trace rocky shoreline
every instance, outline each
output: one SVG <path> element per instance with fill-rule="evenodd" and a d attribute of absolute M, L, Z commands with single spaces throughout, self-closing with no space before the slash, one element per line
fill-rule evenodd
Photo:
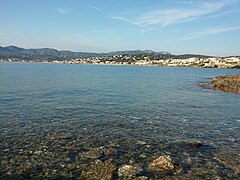
<path fill-rule="evenodd" d="M 220 76 L 216 77 L 210 82 L 209 83 L 212 87 L 215 90 L 225 92 L 240 93 L 240 74 L 234 74 L 236 75 L 232 75 Z"/>

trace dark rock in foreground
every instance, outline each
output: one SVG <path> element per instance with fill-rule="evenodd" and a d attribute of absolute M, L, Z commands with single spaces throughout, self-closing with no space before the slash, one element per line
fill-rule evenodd
<path fill-rule="evenodd" d="M 224 92 L 227 92 L 240 93 L 240 74 L 235 74 L 237 75 L 231 75 L 215 77 L 209 84 L 212 85 L 213 89 L 216 90 Z"/>

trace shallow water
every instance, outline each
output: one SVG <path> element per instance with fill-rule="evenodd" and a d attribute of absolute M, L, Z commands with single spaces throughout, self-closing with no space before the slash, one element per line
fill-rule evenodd
<path fill-rule="evenodd" d="M 112 178 L 117 179 L 117 170 L 121 165 L 128 164 L 138 165 L 145 170 L 138 175 L 150 178 L 170 178 L 174 176 L 181 179 L 221 178 L 237 178 L 239 174 L 240 126 L 240 95 L 215 91 L 198 86 L 199 83 L 208 81 L 215 76 L 240 73 L 240 70 L 228 69 L 176 68 L 162 67 L 118 66 L 83 65 L 50 64 L 36 63 L 0 63 L 0 157 L 1 161 L 0 178 L 73 178 L 84 179 L 83 172 L 97 159 L 104 161 L 111 161 L 116 167 Z M 148 169 L 148 164 L 154 159 L 163 154 L 170 155 L 178 167 L 178 171 L 165 174 L 155 174 Z M 188 144 L 193 141 L 201 141 L 201 147 L 193 147 Z"/>

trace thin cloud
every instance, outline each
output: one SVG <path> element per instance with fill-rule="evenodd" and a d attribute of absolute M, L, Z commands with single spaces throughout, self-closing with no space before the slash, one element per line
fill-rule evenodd
<path fill-rule="evenodd" d="M 99 12 L 103 12 L 103 10 L 95 6 L 88 6 L 93 9 L 94 9 Z"/>
<path fill-rule="evenodd" d="M 129 23 L 137 25 L 141 27 L 144 27 L 152 25 L 160 25 L 163 27 L 165 27 L 172 24 L 181 23 L 194 20 L 200 18 L 200 17 L 204 17 L 216 14 L 216 13 L 221 11 L 222 9 L 228 5 L 231 5 L 237 2 L 239 2 L 239 0 L 225 0 L 221 1 L 209 2 L 193 3 L 193 1 L 188 1 L 189 3 L 189 7 L 187 8 L 181 8 L 175 9 L 177 8 L 165 9 L 159 9 L 148 12 L 141 15 L 138 15 L 134 18 L 129 18 L 117 16 L 118 17 L 114 16 L 113 20 L 114 19 L 125 21 Z"/>
<path fill-rule="evenodd" d="M 58 8 L 57 10 L 60 15 L 61 13 L 61 15 L 70 13 L 69 9 L 67 8 Z"/>
<path fill-rule="evenodd" d="M 194 19 L 204 16 L 210 15 L 215 13 L 219 11 L 225 6 L 229 3 L 224 1 L 220 2 L 214 3 L 202 3 L 198 5 L 196 6 L 198 7 L 179 9 L 161 9 L 150 12 L 142 16 L 137 19 L 137 22 L 141 24 L 148 25 L 160 24 L 163 27 L 172 24 L 180 23 L 193 20 Z"/>
<path fill-rule="evenodd" d="M 124 21 L 129 23 L 132 24 L 136 25 L 140 27 L 145 27 L 145 26 L 135 21 L 133 21 L 129 19 L 123 17 L 117 16 L 111 16 L 112 19 Z"/>
<path fill-rule="evenodd" d="M 197 32 L 190 34 L 187 36 L 181 39 L 182 40 L 190 40 L 200 38 L 206 36 L 222 33 L 238 30 L 240 29 L 240 26 L 235 26 L 231 27 L 216 27 L 209 29 L 205 31 Z"/>

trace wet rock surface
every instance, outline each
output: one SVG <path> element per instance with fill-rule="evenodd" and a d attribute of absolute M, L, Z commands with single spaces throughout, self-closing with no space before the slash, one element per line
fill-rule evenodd
<path fill-rule="evenodd" d="M 223 164 L 226 168 L 230 168 L 231 169 L 240 175 L 240 153 L 238 148 L 238 150 L 231 148 L 224 148 L 222 149 L 215 154 L 214 157 L 217 161 Z"/>
<path fill-rule="evenodd" d="M 226 92 L 239 93 L 240 93 L 240 74 L 235 74 L 237 75 L 231 75 L 215 77 L 209 84 L 212 85 L 213 89 L 220 91 Z"/>
<path fill-rule="evenodd" d="M 229 140 L 222 137 L 224 142 L 228 142 L 230 149 L 218 148 L 216 142 L 214 146 L 210 143 L 199 140 L 195 138 L 182 141 L 161 141 L 152 139 L 138 140 L 138 134 L 134 136 L 114 134 L 110 132 L 106 132 L 106 126 L 92 125 L 89 131 L 96 130 L 91 133 L 86 131 L 85 127 L 83 128 L 78 125 L 66 127 L 63 131 L 59 124 L 46 127 L 46 123 L 41 125 L 37 128 L 26 122 L 24 127 L 19 128 L 19 124 L 12 121 L 11 126 L 3 125 L 0 138 L 1 142 L 0 161 L 1 159 L 0 179 L 86 179 L 169 179 L 195 179 L 223 177 L 229 179 L 237 177 L 239 172 L 239 157 L 237 153 L 240 151 L 238 137 L 233 135 Z M 128 128 L 132 125 L 138 132 L 142 131 L 142 127 L 146 128 L 146 126 L 121 122 L 115 122 L 109 125 L 115 128 Z M 152 120 L 153 128 L 157 125 L 157 121 Z M 216 135 L 220 136 L 224 133 L 220 132 Z M 152 133 L 151 127 L 147 132 Z M 232 134 L 235 129 L 231 129 Z"/>
<path fill-rule="evenodd" d="M 125 165 L 121 166 L 118 170 L 118 176 L 121 178 L 125 179 L 129 178 L 127 179 L 135 178 L 137 174 L 141 172 L 143 169 L 137 166 L 131 165 Z"/>
<path fill-rule="evenodd" d="M 199 148 L 203 146 L 203 142 L 196 140 L 188 140 L 190 141 L 185 141 L 184 143 L 189 146 L 195 148 Z"/>
<path fill-rule="evenodd" d="M 140 118 L 130 117 L 126 119 L 114 120 L 97 120 L 92 122 L 75 120 L 67 121 L 63 118 L 39 121 L 39 118 L 22 121 L 13 118 L 7 121 L 1 121 L 0 134 L 0 179 L 88 179 L 92 178 L 125 179 L 165 179 L 216 179 L 218 178 L 233 179 L 238 177 L 239 173 L 237 157 L 237 152 L 240 152 L 239 144 L 239 127 L 231 125 L 229 121 L 209 124 L 203 119 L 201 124 L 195 123 L 192 119 L 181 119 L 178 117 L 164 117 L 158 116 L 144 119 Z M 211 130 L 211 134 L 206 136 L 206 128 L 209 133 L 209 126 Z M 197 134 L 191 129 L 197 129 Z"/>
<path fill-rule="evenodd" d="M 116 167 L 111 161 L 107 161 L 103 162 L 99 160 L 94 161 L 96 162 L 91 163 L 91 164 L 88 168 L 88 170 L 82 172 L 82 177 L 86 178 L 87 179 L 95 180 L 98 179 L 111 180 L 114 172 L 116 168 Z"/>
<path fill-rule="evenodd" d="M 164 155 L 160 156 L 156 159 L 151 162 L 148 167 L 151 171 L 161 173 L 166 173 L 174 170 L 175 167 L 174 162 L 169 155 Z"/>

